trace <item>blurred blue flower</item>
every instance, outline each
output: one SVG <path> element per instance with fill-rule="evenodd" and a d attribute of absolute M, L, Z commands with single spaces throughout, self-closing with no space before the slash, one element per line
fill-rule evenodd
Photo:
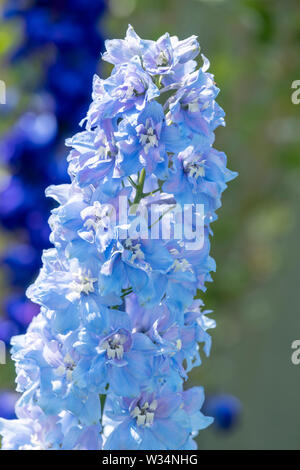
<path fill-rule="evenodd" d="M 17 241 L 0 255 L 1 263 L 5 265 L 12 286 L 28 285 L 36 274 L 40 264 L 41 251 L 49 246 L 49 234 L 48 219 L 53 203 L 43 197 L 45 188 L 52 184 L 60 184 L 66 181 L 67 170 L 66 163 L 61 154 L 65 138 L 74 132 L 82 115 L 87 112 L 91 93 L 88 85 L 97 70 L 99 59 L 99 54 L 103 48 L 103 40 L 99 24 L 99 20 L 106 10 L 107 1 L 87 2 L 83 0 L 34 0 L 27 2 L 20 0 L 7 0 L 3 10 L 4 19 L 9 20 L 16 19 L 22 27 L 23 35 L 20 42 L 9 57 L 12 65 L 26 59 L 27 65 L 36 52 L 42 52 L 43 74 L 33 95 L 28 110 L 21 115 L 11 129 L 1 138 L 0 147 L 1 163 L 5 170 L 5 179 L 0 182 L 0 222 L 4 229 L 11 232 Z M 0 328 L 5 341 L 9 342 L 10 335 L 26 328 L 36 310 L 30 302 L 22 304 L 23 300 L 14 292 L 4 302 L 4 314 L 9 317 Z M 12 90 L 12 98 L 9 103 L 10 110 L 19 103 Z M 9 109 L 6 105 L 1 111 Z"/>
<path fill-rule="evenodd" d="M 0 320 L 0 341 L 2 341 L 8 346 L 10 345 L 10 341 L 11 337 L 20 334 L 20 330 L 18 326 L 14 321 L 4 319 L 6 320 Z"/>
<path fill-rule="evenodd" d="M 5 253 L 1 260 L 1 261 L 9 270 L 9 275 L 11 282 L 15 285 L 26 285 L 34 276 L 41 264 L 39 253 L 35 248 L 30 245 L 26 244 L 15 244 L 6 249 Z"/>
<path fill-rule="evenodd" d="M 16 418 L 15 410 L 15 406 L 16 402 L 19 397 L 16 393 L 9 391 L 1 391 L 0 394 L 0 417 L 3 418 L 11 420 Z"/>
<path fill-rule="evenodd" d="M 207 397 L 204 407 L 204 412 L 215 418 L 214 419 L 214 427 L 220 430 L 227 431 L 233 430 L 239 421 L 242 410 L 242 406 L 240 401 L 235 396 L 227 394 L 215 394 Z"/>
<path fill-rule="evenodd" d="M 29 301 L 25 295 L 20 295 L 14 294 L 7 297 L 4 302 L 4 309 L 9 319 L 19 325 L 23 330 L 29 324 L 34 316 L 38 314 L 39 310 L 38 306 Z"/>

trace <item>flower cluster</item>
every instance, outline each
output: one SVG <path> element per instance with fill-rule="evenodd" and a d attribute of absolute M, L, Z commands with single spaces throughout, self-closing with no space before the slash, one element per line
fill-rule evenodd
<path fill-rule="evenodd" d="M 16 406 L 17 421 L 0 420 L 3 447 L 7 449 L 140 449 L 153 450 L 196 449 L 195 436 L 213 421 L 200 412 L 205 397 L 201 386 L 183 390 L 188 371 L 201 363 L 201 354 L 209 355 L 211 340 L 208 330 L 216 325 L 198 298 L 216 265 L 209 254 L 210 223 L 216 219 L 215 211 L 221 206 L 221 194 L 235 174 L 226 169 L 226 156 L 212 147 L 215 128 L 223 123 L 224 113 L 215 100 L 219 90 L 208 70 L 209 64 L 205 56 L 199 69 L 195 60 L 199 52 L 199 45 L 195 36 L 182 41 L 166 34 L 156 41 L 142 40 L 129 25 L 125 40 L 108 40 L 103 58 L 114 66 L 111 76 L 104 80 L 95 75 L 93 86 L 93 101 L 83 122 L 85 129 L 66 142 L 71 149 L 68 159 L 71 183 L 48 187 L 46 194 L 60 204 L 52 212 L 50 219 L 52 248 L 43 252 L 43 266 L 35 283 L 28 289 L 27 296 L 42 308 L 25 335 L 13 338 L 13 355 L 17 369 L 17 389 L 22 395 Z M 176 227 L 177 204 L 195 204 L 203 207 L 203 241 L 188 250 L 186 231 L 179 237 L 165 236 L 167 226 Z M 126 200 L 129 208 L 125 219 L 120 202 Z M 163 207 L 163 212 L 151 210 L 155 202 L 155 209 Z M 190 228 L 195 229 L 195 220 Z"/>
<path fill-rule="evenodd" d="M 39 268 L 42 250 L 49 247 L 48 213 L 53 206 L 50 201 L 43 199 L 45 188 L 51 184 L 66 182 L 66 170 L 65 159 L 61 158 L 64 138 L 75 130 L 80 117 L 88 109 L 90 94 L 86 83 L 90 82 L 97 69 L 99 52 L 103 47 L 103 40 L 98 23 L 106 8 L 106 0 L 87 2 L 80 0 L 33 0 L 29 1 L 7 0 L 4 6 L 4 18 L 18 20 L 23 31 L 21 41 L 8 59 L 13 67 L 26 59 L 26 68 L 34 69 L 37 56 L 42 64 L 43 74 L 38 80 L 38 88 L 30 99 L 29 108 L 21 115 L 12 129 L 1 138 L 0 148 L 1 160 L 0 205 L 0 219 L 1 225 L 9 235 L 10 245 L 1 257 L 1 262 L 7 272 L 11 289 L 2 306 L 4 315 L 0 323 L 0 339 L 9 344 L 11 336 L 25 331 L 33 316 L 38 313 L 38 308 L 23 296 L 24 290 L 34 278 Z M 1 113 L 18 103 L 18 93 L 14 90 L 8 89 L 7 106 L 1 106 Z M 32 65 L 28 68 L 28 59 Z"/>

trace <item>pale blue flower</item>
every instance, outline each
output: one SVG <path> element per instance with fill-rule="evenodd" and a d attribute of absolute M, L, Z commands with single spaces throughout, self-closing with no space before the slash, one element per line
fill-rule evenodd
<path fill-rule="evenodd" d="M 105 80 L 95 77 L 93 87 L 93 99 L 85 120 L 85 129 L 66 142 L 71 149 L 68 159 L 71 184 L 48 187 L 47 194 L 58 203 L 49 219 L 53 248 L 43 253 L 43 266 L 37 279 L 27 291 L 28 297 L 40 306 L 40 312 L 25 335 L 12 339 L 12 352 L 17 370 L 17 390 L 22 394 L 16 407 L 17 421 L 0 420 L 0 433 L 3 437 L 3 448 L 34 449 L 187 450 L 196 448 L 195 436 L 213 421 L 201 413 L 204 397 L 203 388 L 197 387 L 182 391 L 190 370 L 201 364 L 202 354 L 209 355 L 212 342 L 208 330 L 216 326 L 199 297 L 216 266 L 210 255 L 211 228 L 228 182 L 237 175 L 226 168 L 226 154 L 213 149 L 215 127 L 224 124 L 222 109 L 214 102 L 219 91 L 207 70 L 210 63 L 204 58 L 204 65 L 197 71 L 195 59 L 200 49 L 195 35 L 182 41 L 166 34 L 156 41 L 142 40 L 129 26 L 125 40 L 109 40 L 103 58 L 114 65 L 111 76 Z M 186 230 L 175 237 L 181 215 L 174 209 L 185 205 L 200 205 L 202 230 L 192 250 L 187 243 L 190 239 Z M 195 220 L 184 217 L 185 227 L 193 235 L 198 227 Z M 127 205 L 125 220 L 119 203 L 121 196 Z"/>
<path fill-rule="evenodd" d="M 212 418 L 205 417 L 200 411 L 204 399 L 203 390 L 197 387 L 186 392 L 173 393 L 165 389 L 158 393 L 143 393 L 135 399 L 121 398 L 112 396 L 107 399 L 104 412 L 104 424 L 107 428 L 108 436 L 103 449 L 116 450 L 177 450 L 184 449 L 193 437 L 197 435 L 198 431 L 205 428 L 212 422 Z"/>

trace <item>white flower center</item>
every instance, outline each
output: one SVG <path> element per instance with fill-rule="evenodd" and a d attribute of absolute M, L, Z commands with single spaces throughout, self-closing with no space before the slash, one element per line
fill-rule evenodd
<path fill-rule="evenodd" d="M 124 354 L 124 346 L 123 346 L 127 339 L 126 336 L 118 333 L 112 337 L 105 341 L 101 346 L 105 351 L 106 349 L 107 358 L 110 359 L 122 359 Z"/>
<path fill-rule="evenodd" d="M 199 177 L 205 177 L 205 170 L 204 165 L 205 161 L 199 162 L 201 163 L 192 162 L 189 164 L 187 166 L 188 175 L 193 178 L 196 179 Z"/>
<path fill-rule="evenodd" d="M 152 425 L 154 421 L 155 411 L 157 408 L 157 401 L 155 400 L 150 404 L 147 402 L 143 403 L 145 404 L 141 406 L 136 406 L 130 415 L 134 418 L 136 418 L 138 427 L 139 426 L 146 426 L 148 427 Z"/>
<path fill-rule="evenodd" d="M 135 90 L 133 86 L 131 85 L 129 86 L 128 87 L 126 91 L 125 97 L 128 99 L 132 97 L 133 95 L 134 97 L 135 91 Z"/>
<path fill-rule="evenodd" d="M 84 226 L 89 230 L 93 229 L 96 233 L 100 229 L 107 228 L 110 224 L 110 219 L 113 214 L 113 209 L 108 207 L 107 205 L 101 205 L 100 201 L 95 201 L 93 205 L 86 208 L 81 211 L 81 217 L 84 221 L 85 218 Z"/>
<path fill-rule="evenodd" d="M 87 295 L 94 292 L 94 283 L 97 282 L 97 278 L 92 278 L 91 276 L 91 272 L 89 271 L 85 274 L 81 267 L 77 271 L 74 276 L 74 280 L 72 283 L 72 289 L 78 293 L 80 294 L 83 293 Z"/>
<path fill-rule="evenodd" d="M 188 104 L 188 110 L 193 113 L 198 112 L 199 112 L 200 108 L 199 107 L 198 101 L 196 100 L 194 101 L 193 101 L 189 103 Z"/>
<path fill-rule="evenodd" d="M 157 65 L 160 66 L 167 66 L 169 62 L 168 56 L 166 52 L 167 51 L 162 50 L 159 54 L 157 60 Z"/>
<path fill-rule="evenodd" d="M 192 267 L 190 263 L 185 259 L 180 260 L 176 259 L 173 264 L 172 267 L 174 270 L 174 272 L 182 272 L 191 271 L 192 273 Z"/>
<path fill-rule="evenodd" d="M 141 261 L 142 259 L 143 261 L 145 257 L 144 254 L 141 249 L 141 244 L 137 243 L 134 246 L 131 239 L 130 238 L 125 241 L 125 248 L 130 251 L 132 252 L 131 261 L 133 262 L 137 259 Z"/>
<path fill-rule="evenodd" d="M 147 132 L 148 133 L 142 134 L 140 136 L 140 142 L 144 147 L 145 152 L 148 153 L 149 149 L 149 148 L 153 147 L 158 146 L 158 140 L 155 132 L 153 128 L 149 123 L 150 122 L 146 122 Z"/>
<path fill-rule="evenodd" d="M 66 378 L 68 382 L 71 382 L 72 380 L 72 373 L 76 365 L 76 364 L 73 359 L 69 353 L 68 352 L 64 358 L 64 363 L 61 365 L 56 369 L 56 373 L 58 376 L 62 376 L 66 375 Z"/>
<path fill-rule="evenodd" d="M 106 141 L 101 142 L 101 144 L 99 148 L 97 150 L 95 156 L 95 161 L 102 160 L 107 160 L 110 156 L 110 154 L 111 150 L 107 139 L 104 140 Z"/>

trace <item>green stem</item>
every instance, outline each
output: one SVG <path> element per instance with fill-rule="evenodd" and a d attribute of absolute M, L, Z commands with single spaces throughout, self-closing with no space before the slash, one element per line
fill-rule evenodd
<path fill-rule="evenodd" d="M 158 189 L 151 191 L 153 192 L 143 193 L 143 197 L 147 197 L 154 194 L 162 189 L 160 188 L 156 188 Z"/>
<path fill-rule="evenodd" d="M 121 298 L 123 299 L 128 295 L 134 291 L 132 290 L 134 289 L 130 288 L 128 289 L 127 289 L 122 293 Z"/>
<path fill-rule="evenodd" d="M 174 208 L 177 206 L 175 205 L 173 205 L 162 214 L 161 215 L 153 224 L 151 224 L 149 228 L 151 228 L 157 223 L 169 212 Z"/>
<path fill-rule="evenodd" d="M 101 425 L 102 423 L 103 415 L 105 404 L 106 399 L 107 395 L 105 394 L 100 394 L 99 397 L 101 408 Z"/>
<path fill-rule="evenodd" d="M 136 189 L 136 193 L 135 198 L 133 202 L 133 204 L 138 204 L 143 197 L 143 191 L 146 174 L 145 168 L 143 168 L 139 177 L 138 185 L 137 185 Z"/>
<path fill-rule="evenodd" d="M 136 189 L 137 187 L 137 185 L 129 175 L 128 178 L 128 179 L 132 186 Z"/>

